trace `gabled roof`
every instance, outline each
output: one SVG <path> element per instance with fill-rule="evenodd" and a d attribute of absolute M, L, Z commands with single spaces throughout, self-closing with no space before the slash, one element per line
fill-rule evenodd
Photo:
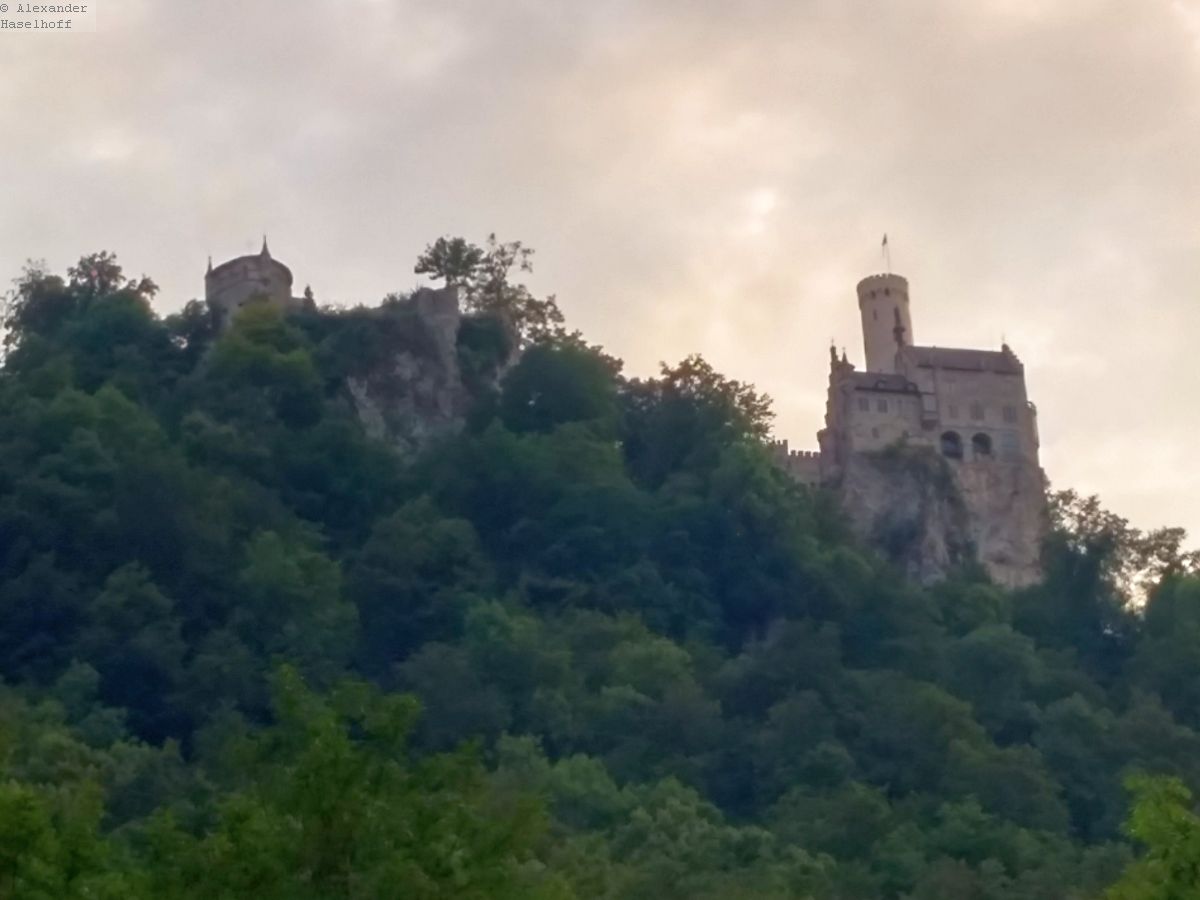
<path fill-rule="evenodd" d="M 1008 349 L 998 351 L 911 346 L 902 350 L 918 367 L 988 372 L 1012 375 L 1023 375 L 1023 366 L 1019 359 Z"/>
<path fill-rule="evenodd" d="M 248 262 L 255 267 L 270 265 L 285 272 L 289 283 L 294 278 L 289 267 L 277 260 L 261 252 L 256 254 L 249 254 L 228 260 L 218 265 L 214 268 L 210 268 L 206 274 L 206 278 L 222 275 L 228 270 L 242 263 Z"/>

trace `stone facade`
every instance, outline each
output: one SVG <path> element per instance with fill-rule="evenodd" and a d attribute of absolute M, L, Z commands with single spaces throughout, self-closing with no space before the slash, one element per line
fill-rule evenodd
<path fill-rule="evenodd" d="M 266 302 L 285 308 L 298 308 L 308 301 L 292 296 L 293 276 L 288 266 L 272 258 L 265 237 L 259 254 L 244 256 L 229 260 L 214 268 L 210 259 L 205 278 L 205 290 L 206 302 L 222 328 L 228 327 L 241 309 L 250 302 Z"/>
<path fill-rule="evenodd" d="M 908 284 L 900 275 L 871 275 L 857 285 L 867 365 L 865 372 L 831 350 L 825 426 L 818 434 L 819 453 L 799 454 L 783 445 L 772 448 L 782 467 L 807 484 L 819 483 L 836 491 L 856 528 L 873 540 L 886 542 L 906 569 L 925 582 L 941 578 L 952 568 L 972 558 L 983 564 L 996 582 L 1009 586 L 1025 586 L 1040 578 L 1040 547 L 1045 525 L 1045 484 L 1039 463 L 1036 409 L 1027 397 L 1023 365 L 1006 344 L 996 351 L 913 346 Z M 932 464 L 948 473 L 950 490 L 922 493 L 912 479 L 939 480 Z M 923 453 L 929 464 L 898 466 L 900 459 L 912 463 Z"/>

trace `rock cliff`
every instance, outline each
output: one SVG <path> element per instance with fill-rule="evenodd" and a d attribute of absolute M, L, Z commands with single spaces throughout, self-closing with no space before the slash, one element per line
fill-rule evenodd
<path fill-rule="evenodd" d="M 924 584 L 942 580 L 954 570 L 976 562 L 983 565 L 995 582 L 1012 587 L 1028 585 L 1038 580 L 1040 544 L 1045 522 L 1044 489 L 1027 467 L 997 463 L 950 463 L 930 449 L 896 446 L 882 451 L 852 455 L 834 489 L 854 528 L 912 578 Z"/>
<path fill-rule="evenodd" d="M 354 311 L 359 317 L 344 344 L 355 349 L 343 365 L 345 394 L 368 433 L 390 443 L 402 452 L 413 452 L 438 437 L 461 429 L 473 404 L 492 387 L 516 359 L 518 343 L 511 327 L 493 316 L 462 316 L 456 288 L 420 289 L 409 297 L 387 300 L 380 308 Z"/>

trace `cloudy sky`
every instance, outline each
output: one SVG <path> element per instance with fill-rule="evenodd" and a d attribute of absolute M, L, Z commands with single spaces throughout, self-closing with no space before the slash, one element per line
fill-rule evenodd
<path fill-rule="evenodd" d="M 569 321 L 641 374 L 695 351 L 774 397 L 779 435 L 809 447 L 822 416 L 829 340 L 861 359 L 853 284 L 880 267 L 880 235 L 889 233 L 894 269 L 910 278 L 916 339 L 926 344 L 996 347 L 1005 337 L 1024 361 L 1041 422 L 1044 465 L 1054 485 L 1101 493 L 1107 505 L 1141 525 L 1182 524 L 1200 536 L 1200 49 L 1200 0 L 396 0 L 98 0 L 97 34 L 0 34 L 0 100 L 6 113 L 0 148 L 0 277 L 15 276 L 28 257 L 61 269 L 86 251 L 114 249 L 127 268 L 157 279 L 164 313 L 201 294 L 207 254 L 219 260 L 254 249 L 265 229 L 273 249 L 324 302 L 368 302 L 418 283 L 411 264 L 426 242 L 443 233 L 520 239 L 538 250 L 531 288 L 557 295 Z"/>

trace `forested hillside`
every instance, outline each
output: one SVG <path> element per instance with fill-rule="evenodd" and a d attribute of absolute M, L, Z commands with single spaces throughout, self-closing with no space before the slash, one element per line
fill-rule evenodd
<path fill-rule="evenodd" d="M 107 254 L 85 258 L 64 277 L 30 269 L 8 301 L 0 403 L 0 898 L 737 898 L 1042 900 L 1195 896 L 1200 837 L 1187 788 L 1200 786 L 1200 584 L 1178 531 L 1139 532 L 1091 500 L 1059 494 L 1043 586 L 1007 594 L 971 570 L 932 590 L 908 584 L 850 536 L 835 507 L 775 471 L 764 448 L 771 417 L 767 399 L 692 357 L 647 380 L 623 376 L 620 362 L 561 329 L 555 306 L 506 281 L 523 256 L 483 272 L 487 256 L 425 257 L 425 271 L 464 284 L 474 315 L 459 336 L 465 370 L 482 373 L 498 320 L 527 344 L 519 362 L 498 378 L 477 378 L 477 402 L 462 433 L 407 456 L 368 438 L 343 397 L 345 367 L 371 351 L 371 323 L 358 310 L 282 313 L 257 305 L 220 333 L 199 303 L 165 319 L 153 311 L 154 283 L 126 277 Z"/>

